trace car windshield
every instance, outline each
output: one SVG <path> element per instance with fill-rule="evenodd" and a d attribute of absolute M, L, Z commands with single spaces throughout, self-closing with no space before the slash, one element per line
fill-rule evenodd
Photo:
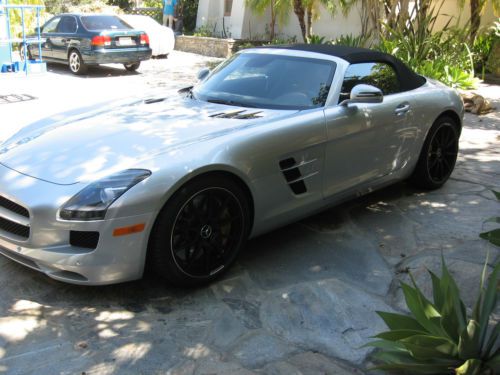
<path fill-rule="evenodd" d="M 317 59 L 264 53 L 253 53 L 249 52 L 236 55 L 222 63 L 208 78 L 193 89 L 193 94 L 196 99 L 212 102 L 239 106 L 275 109 L 307 109 L 324 106 L 326 101 L 335 70 L 336 65 L 333 61 Z"/>
<path fill-rule="evenodd" d="M 117 29 L 115 30 L 122 29 L 132 29 L 129 25 L 119 18 L 115 16 L 104 16 L 96 15 L 94 16 L 85 16 L 81 17 L 82 23 L 87 30 L 91 31 L 112 30 Z"/>

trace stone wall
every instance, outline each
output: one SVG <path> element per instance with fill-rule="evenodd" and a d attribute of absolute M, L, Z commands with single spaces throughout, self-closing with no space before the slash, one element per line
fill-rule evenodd
<path fill-rule="evenodd" d="M 227 58 L 232 55 L 236 40 L 232 39 L 224 39 L 208 37 L 184 36 L 176 36 L 175 49 L 181 51 L 195 53 L 207 56 Z"/>

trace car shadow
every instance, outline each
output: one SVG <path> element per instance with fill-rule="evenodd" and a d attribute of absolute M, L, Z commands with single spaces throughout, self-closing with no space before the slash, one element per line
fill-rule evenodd
<path fill-rule="evenodd" d="M 63 64 L 51 63 L 47 63 L 47 71 L 53 73 L 67 76 L 71 76 L 79 78 L 103 78 L 110 77 L 133 76 L 139 75 L 142 73 L 135 71 L 128 71 L 120 64 L 111 64 L 95 66 L 89 66 L 86 74 L 80 75 L 76 75 L 72 73 L 67 65 Z"/>

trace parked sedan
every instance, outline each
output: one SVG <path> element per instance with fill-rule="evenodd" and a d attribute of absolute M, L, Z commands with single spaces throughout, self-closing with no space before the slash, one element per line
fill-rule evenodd
<path fill-rule="evenodd" d="M 111 63 L 119 63 L 124 65 L 127 70 L 134 71 L 140 66 L 140 62 L 150 58 L 152 52 L 149 46 L 149 36 L 143 31 L 135 30 L 129 25 L 118 17 L 113 15 L 91 14 L 61 14 L 50 19 L 40 30 L 41 38 L 43 42 L 41 46 L 42 58 L 47 61 L 67 64 L 72 72 L 76 74 L 84 74 L 88 66 Z M 22 55 L 27 53 L 29 58 L 39 58 L 40 49 L 37 43 L 29 43 L 26 53 L 23 46 Z"/>
<path fill-rule="evenodd" d="M 91 285 L 115 283 L 140 278 L 147 264 L 168 282 L 179 285 L 196 285 L 214 280 L 230 267 L 247 240 L 353 197 L 359 196 L 401 180 L 407 180 L 424 189 L 437 189 L 445 183 L 454 169 L 464 111 L 462 102 L 456 91 L 416 74 L 392 56 L 369 50 L 336 46 L 292 45 L 243 50 L 224 62 L 207 75 L 207 69 L 199 75 L 200 84 L 180 91 L 177 96 L 146 97 L 119 104 L 107 103 L 72 117 L 59 116 L 53 123 L 42 121 L 26 128 L 0 146 L 0 254 L 61 281 Z"/>

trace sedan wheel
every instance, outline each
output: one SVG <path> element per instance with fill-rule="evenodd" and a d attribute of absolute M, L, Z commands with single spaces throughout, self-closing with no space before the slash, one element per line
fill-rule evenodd
<path fill-rule="evenodd" d="M 165 278 L 171 283 L 182 286 L 192 286 L 208 282 L 219 276 L 232 264 L 248 236 L 249 210 L 246 197 L 240 186 L 230 179 L 210 177 L 195 180 L 176 193 L 160 213 L 151 236 L 148 262 L 156 273 Z"/>
<path fill-rule="evenodd" d="M 140 62 L 136 62 L 138 63 L 126 64 L 124 64 L 125 69 L 128 71 L 136 71 L 140 66 Z"/>
<path fill-rule="evenodd" d="M 448 179 L 453 171 L 456 161 L 458 153 L 459 134 L 455 123 L 451 118 L 445 117 L 438 119 L 431 129 L 424 144 L 416 169 L 412 177 L 412 181 L 420 187 L 431 189 L 435 189 L 441 187 Z"/>
<path fill-rule="evenodd" d="M 68 62 L 70 69 L 73 73 L 78 75 L 83 74 L 87 71 L 87 67 L 83 61 L 83 60 L 79 52 L 75 50 L 72 50 L 69 55 L 68 58 Z"/>

